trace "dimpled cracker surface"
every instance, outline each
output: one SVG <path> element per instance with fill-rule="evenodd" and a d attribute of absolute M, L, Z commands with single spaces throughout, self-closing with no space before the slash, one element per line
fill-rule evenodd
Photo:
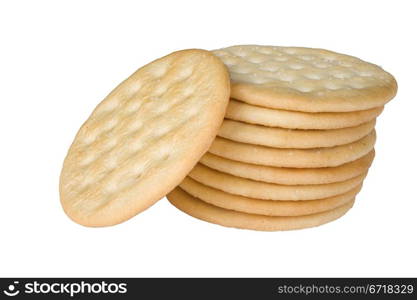
<path fill-rule="evenodd" d="M 265 166 L 245 163 L 227 159 L 207 152 L 198 162 L 212 169 L 239 177 L 260 181 L 272 183 L 289 185 L 310 184 L 323 184 L 344 181 L 357 176 L 365 172 L 370 167 L 376 152 L 372 151 L 357 160 L 336 167 L 312 168 L 285 168 Z"/>
<path fill-rule="evenodd" d="M 242 122 L 230 120 L 224 120 L 219 132 L 218 136 L 235 141 L 239 142 L 278 148 L 299 148 L 297 149 L 309 148 L 330 147 L 350 143 L 360 139 L 368 134 L 374 129 L 376 121 L 374 120 L 362 124 L 354 127 L 326 130 L 306 130 L 290 129 L 275 127 L 270 127 L 259 125 L 249 124 Z"/>
<path fill-rule="evenodd" d="M 372 109 L 352 112 L 347 112 L 313 113 L 292 111 L 266 108 L 245 103 L 237 100 L 231 99 L 226 112 L 226 118 L 233 120 L 254 124 L 274 127 L 278 127 L 294 129 L 336 129 L 356 126 L 372 120 L 378 117 L 382 112 L 384 107 L 380 106 Z"/>
<path fill-rule="evenodd" d="M 209 168 L 201 164 L 197 164 L 189 174 L 188 176 L 200 183 L 225 192 L 237 195 L 266 200 L 286 200 L 290 201 L 309 200 L 314 200 L 333 196 L 344 193 L 361 184 L 366 176 L 366 172 L 345 181 L 326 184 L 306 185 L 283 185 L 252 180 L 220 172 Z"/>
<path fill-rule="evenodd" d="M 187 214 L 196 218 L 212 223 L 228 227 L 265 231 L 274 231 L 299 229 L 318 226 L 334 220 L 344 215 L 354 204 L 353 200 L 332 210 L 314 214 L 299 216 L 269 216 L 254 214 L 250 214 L 222 208 L 209 204 L 194 197 L 177 187 L 167 195 L 168 200 L 177 208 Z"/>
<path fill-rule="evenodd" d="M 370 134 L 359 140 L 348 144 L 331 147 L 306 149 L 291 149 L 276 148 L 237 142 L 218 137 L 214 141 L 209 150 L 210 153 L 232 160 L 254 164 L 279 167 L 298 168 L 310 168 L 333 167 L 338 166 L 357 159 L 365 155 L 371 151 L 375 145 L 376 137 L 375 129 Z"/>
<path fill-rule="evenodd" d="M 360 185 L 345 193 L 331 197 L 316 200 L 300 201 L 271 201 L 252 198 L 231 194 L 202 184 L 188 177 L 186 177 L 179 187 L 190 195 L 215 206 L 223 208 L 254 214 L 277 216 L 292 216 L 312 214 L 330 210 L 338 207 L 351 201 L 361 189 Z"/>
<path fill-rule="evenodd" d="M 395 96 L 397 87 L 394 77 L 377 66 L 354 57 L 326 50 L 308 48 L 247 45 L 239 45 L 212 51 L 229 67 L 232 82 L 231 97 L 248 103 L 265 107 L 310 112 L 342 112 L 364 110 L 383 105 Z"/>
<path fill-rule="evenodd" d="M 62 206 L 69 217 L 78 223 L 87 226 L 106 226 L 116 224 L 128 219 L 152 205 L 179 184 L 208 148 L 213 140 L 224 117 L 230 93 L 230 82 L 227 70 L 220 60 L 208 51 L 192 49 L 175 52 L 157 60 L 139 69 L 117 87 L 99 104 L 79 130 L 64 162 L 60 180 L 60 193 Z"/>

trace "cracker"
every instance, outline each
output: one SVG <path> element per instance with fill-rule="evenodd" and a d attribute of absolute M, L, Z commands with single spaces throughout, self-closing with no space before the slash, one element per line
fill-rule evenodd
<path fill-rule="evenodd" d="M 384 107 L 382 106 L 371 109 L 352 112 L 314 113 L 292 111 L 266 108 L 245 103 L 237 100 L 231 99 L 226 112 L 226 118 L 247 123 L 274 127 L 278 127 L 294 129 L 334 129 L 358 126 L 359 125 L 377 118 L 382 112 Z"/>
<path fill-rule="evenodd" d="M 354 204 L 353 200 L 335 209 L 315 214 L 299 216 L 267 216 L 240 212 L 226 209 L 211 205 L 188 194 L 178 187 L 167 195 L 168 200 L 176 207 L 180 210 L 189 215 L 204 221 L 228 227 L 265 231 L 274 231 L 299 229 L 318 226 L 330 222 L 339 218 L 345 214 Z"/>
<path fill-rule="evenodd" d="M 231 140 L 244 143 L 280 148 L 296 148 L 300 149 L 326 147 L 331 147 L 350 143 L 358 140 L 369 134 L 375 128 L 376 119 L 355 127 L 327 130 L 298 130 L 249 124 L 242 122 L 230 120 L 224 120 L 219 132 L 218 136 Z"/>
<path fill-rule="evenodd" d="M 80 129 L 66 156 L 60 179 L 60 193 L 62 206 L 69 217 L 80 224 L 88 226 L 104 226 L 116 224 L 128 219 L 152 205 L 179 184 L 209 147 L 223 120 L 229 97 L 230 82 L 227 70 L 220 60 L 208 51 L 194 49 L 175 52 L 157 60 L 139 69 L 112 91 L 96 108 Z"/>
<path fill-rule="evenodd" d="M 383 105 L 395 96 L 397 89 L 397 85 L 394 77 L 377 66 L 354 57 L 326 50 L 296 47 L 285 47 L 246 45 L 240 45 L 213 51 L 229 68 L 232 82 L 231 97 L 252 104 L 265 107 L 308 112 L 346 112 L 371 109 Z"/>
<path fill-rule="evenodd" d="M 207 152 L 198 162 L 210 168 L 218 171 L 236 176 L 254 180 L 272 183 L 288 185 L 323 184 L 348 180 L 365 172 L 371 165 L 375 155 L 375 150 L 356 160 L 336 167 L 318 168 L 287 168 L 273 167 L 244 163 L 224 158 Z"/>
<path fill-rule="evenodd" d="M 341 165 L 355 160 L 367 154 L 373 149 L 376 139 L 376 134 L 374 129 L 370 134 L 359 140 L 349 144 L 325 148 L 301 149 L 282 149 L 237 142 L 218 137 L 214 141 L 209 150 L 210 153 L 233 160 L 249 163 L 269 166 L 295 168 L 310 168 L 333 167 Z"/>
<path fill-rule="evenodd" d="M 192 196 L 212 205 L 226 209 L 255 214 L 277 216 L 292 216 L 312 214 L 334 209 L 352 200 L 360 192 L 361 185 L 358 186 L 345 193 L 331 197 L 316 200 L 298 201 L 271 201 L 252 198 L 227 193 L 202 184 L 187 176 L 180 185 L 180 188 Z"/>
<path fill-rule="evenodd" d="M 201 164 L 197 164 L 189 174 L 188 176 L 202 184 L 233 194 L 253 198 L 268 200 L 285 200 L 289 201 L 310 200 L 315 200 L 335 196 L 346 192 L 361 184 L 366 176 L 366 172 L 350 179 L 345 181 L 326 184 L 306 185 L 283 185 L 256 181 L 220 172 L 209 168 Z"/>

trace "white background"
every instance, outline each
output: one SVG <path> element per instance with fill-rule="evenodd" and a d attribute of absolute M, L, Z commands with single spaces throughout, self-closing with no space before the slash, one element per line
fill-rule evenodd
<path fill-rule="evenodd" d="M 2 1 L 0 7 L 0 128 L 1 132 L 0 165 L 0 276 L 417 276 L 416 245 L 417 211 L 416 180 L 416 133 L 417 91 L 415 30 L 417 25 L 413 1 L 205 1 L 151 1 Z M 386 108 L 377 124 L 377 155 L 356 205 L 346 216 L 337 221 L 317 228 L 297 231 L 268 233 L 225 228 L 194 219 L 177 210 L 164 199 L 140 215 L 118 226 L 96 229 L 79 226 L 68 219 L 60 207 L 58 191 L 58 179 L 65 154 L 77 130 L 96 105 L 115 86 L 143 64 L 173 51 L 185 48 L 211 49 L 246 43 L 255 44 L 319 47 L 350 54 L 383 66 L 397 78 L 399 85 L 398 95 Z"/>

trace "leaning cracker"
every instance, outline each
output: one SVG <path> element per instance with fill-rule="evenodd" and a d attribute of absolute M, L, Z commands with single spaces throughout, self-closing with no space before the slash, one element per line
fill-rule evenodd
<path fill-rule="evenodd" d="M 297 130 L 249 124 L 242 122 L 230 120 L 224 120 L 219 132 L 218 136 L 238 142 L 280 148 L 296 148 L 301 149 L 325 147 L 331 147 L 350 143 L 358 140 L 369 134 L 375 127 L 376 120 L 375 119 L 355 127 L 327 130 Z"/>
<path fill-rule="evenodd" d="M 371 165 L 376 152 L 373 150 L 364 156 L 356 160 L 336 167 L 318 168 L 285 168 L 265 166 L 246 163 L 227 159 L 207 152 L 198 162 L 208 167 L 224 173 L 253 180 L 279 184 L 290 185 L 323 184 L 348 180 L 365 172 Z"/>
<path fill-rule="evenodd" d="M 228 193 L 202 184 L 188 177 L 186 177 L 179 187 L 190 195 L 212 205 L 223 208 L 247 213 L 274 216 L 297 216 L 317 213 L 334 209 L 354 199 L 361 189 L 361 185 L 358 186 L 345 193 L 331 197 L 316 200 L 298 201 L 271 201 L 252 198 L 242 196 Z"/>
<path fill-rule="evenodd" d="M 359 125 L 377 118 L 382 112 L 384 107 L 382 106 L 367 110 L 355 111 L 353 112 L 313 113 L 292 111 L 266 108 L 245 103 L 237 100 L 231 99 L 226 112 L 226 118 L 247 123 L 274 127 L 278 127 L 294 129 L 334 129 L 358 126 Z"/>
<path fill-rule="evenodd" d="M 309 168 L 332 167 L 338 166 L 355 160 L 367 154 L 373 149 L 376 139 L 376 134 L 374 129 L 370 134 L 359 140 L 349 144 L 326 148 L 300 149 L 282 149 L 236 142 L 224 138 L 216 137 L 209 150 L 210 153 L 233 160 L 249 163 L 269 166 L 295 168 Z"/>
<path fill-rule="evenodd" d="M 60 181 L 60 192 L 62 206 L 70 218 L 84 226 L 104 226 L 116 224 L 128 219 L 152 205 L 179 184 L 211 144 L 223 120 L 229 96 L 229 78 L 227 70 L 220 60 L 206 50 L 185 50 L 176 52 L 155 61 L 139 69 L 117 87 L 98 105 L 89 118 L 82 126 L 69 150 L 63 166 Z"/>
<path fill-rule="evenodd" d="M 209 168 L 201 164 L 197 164 L 189 174 L 188 176 L 202 184 L 233 194 L 253 198 L 268 200 L 284 200 L 288 201 L 313 200 L 325 198 L 341 194 L 346 192 L 361 184 L 366 176 L 366 172 L 348 180 L 344 181 L 326 184 L 306 185 L 283 185 L 256 181 L 220 172 Z"/>
<path fill-rule="evenodd" d="M 354 57 L 326 50 L 308 48 L 247 45 L 240 45 L 213 51 L 229 68 L 232 82 L 231 97 L 251 104 L 265 107 L 308 112 L 343 112 L 365 110 L 382 106 L 395 96 L 397 89 L 397 85 L 393 76 L 377 66 Z"/>
<path fill-rule="evenodd" d="M 335 209 L 315 214 L 300 216 L 267 216 L 240 212 L 221 208 L 207 203 L 191 196 L 178 187 L 167 195 L 168 200 L 176 207 L 180 210 L 189 215 L 204 221 L 228 227 L 265 231 L 269 231 L 292 230 L 318 226 L 330 222 L 339 218 L 345 214 L 354 204 L 353 200 Z"/>

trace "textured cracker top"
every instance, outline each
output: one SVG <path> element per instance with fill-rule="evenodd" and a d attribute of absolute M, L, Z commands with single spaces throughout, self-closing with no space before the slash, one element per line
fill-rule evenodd
<path fill-rule="evenodd" d="M 354 57 L 326 50 L 308 48 L 247 45 L 240 45 L 213 51 L 227 66 L 231 75 L 232 84 L 231 97 L 248 103 L 265 107 L 308 112 L 343 112 L 369 109 L 383 105 L 395 96 L 397 89 L 397 85 L 393 76 L 377 66 Z"/>

